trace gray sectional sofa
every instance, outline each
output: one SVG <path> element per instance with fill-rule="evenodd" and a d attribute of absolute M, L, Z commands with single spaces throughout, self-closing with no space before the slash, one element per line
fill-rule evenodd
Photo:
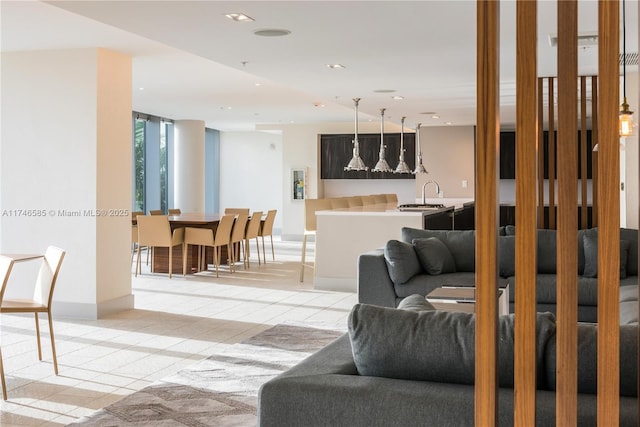
<path fill-rule="evenodd" d="M 422 230 L 404 227 L 399 241 L 389 241 L 384 249 L 378 249 L 359 255 L 357 281 L 359 302 L 381 306 L 394 307 L 404 298 L 413 294 L 426 295 L 434 289 L 444 285 L 459 286 L 473 286 L 475 282 L 475 231 Z M 597 228 L 578 231 L 577 239 L 578 264 L 578 319 L 582 322 L 597 322 Z M 620 232 L 621 251 L 620 308 L 621 324 L 638 322 L 638 230 L 622 228 Z M 556 312 L 556 230 L 538 230 L 537 241 L 537 265 L 538 269 L 536 289 L 537 312 Z M 500 227 L 499 245 L 500 259 L 499 266 L 500 286 L 509 285 L 509 298 L 512 313 L 517 291 L 517 280 L 515 276 L 514 260 L 515 226 Z"/>
<path fill-rule="evenodd" d="M 475 317 L 471 314 L 440 311 L 423 311 L 424 297 L 417 295 L 407 298 L 415 303 L 413 309 L 390 308 L 361 304 L 354 306 L 349 318 L 349 332 L 299 364 L 263 385 L 259 393 L 259 427 L 367 426 L 470 426 L 474 424 L 474 349 Z M 538 425 L 555 425 L 555 401 L 556 349 L 555 316 L 550 313 L 539 313 L 537 321 L 537 366 L 536 417 Z M 578 426 L 596 426 L 596 366 L 597 325 L 582 323 L 578 325 L 579 358 L 578 363 Z M 637 325 L 622 325 L 620 329 L 620 426 L 637 426 Z M 499 388 L 499 426 L 513 426 L 513 326 L 514 316 L 500 316 Z"/>

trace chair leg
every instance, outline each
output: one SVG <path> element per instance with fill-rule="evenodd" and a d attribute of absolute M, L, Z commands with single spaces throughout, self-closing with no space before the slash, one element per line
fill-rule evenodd
<path fill-rule="evenodd" d="M 260 253 L 259 248 L 259 240 L 257 236 L 256 239 L 256 248 L 258 260 L 259 265 L 261 265 Z"/>
<path fill-rule="evenodd" d="M 264 236 L 261 236 L 263 252 L 263 260 L 266 265 L 266 257 L 265 253 L 266 255 L 264 240 Z"/>
<path fill-rule="evenodd" d="M 187 275 L 186 274 L 187 256 L 188 248 L 188 244 L 183 244 L 182 254 L 183 264 L 183 276 Z"/>
<path fill-rule="evenodd" d="M 219 276 L 219 271 L 218 252 L 218 247 L 214 246 L 213 249 L 213 258 L 217 279 Z"/>
<path fill-rule="evenodd" d="M 41 362 L 42 360 L 41 343 L 40 336 L 39 323 L 38 312 L 34 313 L 36 329 L 37 344 L 38 350 L 38 357 Z"/>
<path fill-rule="evenodd" d="M 58 375 L 58 369 L 56 351 L 55 347 L 55 343 L 53 327 L 52 317 L 50 312 L 47 312 L 49 327 L 50 336 L 52 349 L 52 356 L 55 374 Z"/>
<path fill-rule="evenodd" d="M 304 282 L 304 275 L 305 261 L 306 253 L 307 235 L 305 234 L 303 238 L 302 249 L 301 261 L 300 270 L 300 282 Z"/>
<path fill-rule="evenodd" d="M 173 247 L 171 246 L 170 245 L 168 249 L 169 251 L 169 277 L 171 280 L 172 276 L 172 271 L 173 257 L 172 255 L 173 251 Z"/>
<path fill-rule="evenodd" d="M 135 278 L 141 270 L 141 259 L 140 261 L 141 253 L 140 248 L 138 248 L 136 265 L 135 272 Z"/>
<path fill-rule="evenodd" d="M 271 246 L 272 252 L 272 258 L 274 262 L 275 260 L 275 258 L 274 247 L 272 235 L 270 235 Z"/>
<path fill-rule="evenodd" d="M 2 392 L 3 400 L 7 400 L 8 399 L 7 394 L 4 373 L 3 365 L 1 347 L 0 350 L 0 380 L 2 388 Z"/>

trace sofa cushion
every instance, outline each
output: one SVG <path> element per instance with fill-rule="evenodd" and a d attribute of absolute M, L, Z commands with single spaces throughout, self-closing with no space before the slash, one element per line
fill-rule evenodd
<path fill-rule="evenodd" d="M 537 273 L 556 274 L 556 230 L 541 229 L 537 229 Z"/>
<path fill-rule="evenodd" d="M 390 378 L 431 381 L 470 385 L 474 383 L 475 358 L 474 354 L 475 316 L 469 313 L 438 311 L 422 311 L 418 312 L 381 307 L 363 304 L 356 304 L 349 315 L 348 325 L 355 363 L 360 375 Z M 504 387 L 513 387 L 514 315 L 500 316 L 499 386 Z M 549 313 L 538 314 L 537 325 L 537 368 L 539 384 L 543 384 L 544 374 L 542 367 L 545 343 L 555 330 L 555 317 Z"/>
<path fill-rule="evenodd" d="M 397 308 L 406 310 L 415 311 L 424 311 L 435 310 L 435 308 L 430 302 L 426 300 L 425 296 L 417 294 L 413 294 L 405 298 L 398 304 Z"/>
<path fill-rule="evenodd" d="M 620 230 L 620 239 L 627 240 L 630 242 L 627 262 L 627 274 L 633 276 L 638 276 L 638 230 L 634 229 L 622 228 Z"/>
<path fill-rule="evenodd" d="M 499 275 L 502 277 L 509 277 L 515 275 L 515 235 L 499 236 Z"/>
<path fill-rule="evenodd" d="M 439 239 L 435 237 L 429 237 L 431 238 L 414 239 L 412 243 L 423 270 L 432 275 L 436 275 L 444 273 L 452 273 L 456 271 L 455 261 L 451 253 L 445 244 Z"/>
<path fill-rule="evenodd" d="M 384 251 L 384 256 L 388 267 L 389 275 L 394 284 L 401 284 L 406 282 L 412 277 L 422 272 L 422 269 L 412 244 L 395 240 L 389 240 L 385 246 Z"/>
<path fill-rule="evenodd" d="M 411 242 L 415 239 L 435 237 L 443 241 L 453 256 L 456 266 L 456 272 L 475 272 L 475 230 L 428 230 L 403 227 L 401 230 L 401 239 L 406 242 Z"/>
<path fill-rule="evenodd" d="M 594 232 L 589 234 L 585 234 L 583 240 L 585 260 L 585 264 L 583 276 L 594 278 L 597 277 L 598 269 L 598 236 Z M 627 277 L 627 262 L 630 243 L 628 240 L 620 239 L 620 279 L 623 279 Z"/>
<path fill-rule="evenodd" d="M 592 324 L 578 323 L 578 393 L 596 394 L 597 390 L 597 336 L 598 330 L 597 325 Z M 631 325 L 620 325 L 620 396 L 637 397 L 637 326 Z M 556 376 L 557 362 L 556 358 L 557 338 L 554 334 L 548 342 L 545 350 L 547 385 L 552 391 L 556 389 Z"/>

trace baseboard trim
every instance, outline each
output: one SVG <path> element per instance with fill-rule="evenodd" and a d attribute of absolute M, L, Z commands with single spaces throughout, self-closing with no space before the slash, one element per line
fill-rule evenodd
<path fill-rule="evenodd" d="M 52 308 L 53 318 L 65 318 L 80 319 L 95 320 L 117 312 L 134 309 L 134 295 L 130 294 L 96 304 L 55 301 Z"/>

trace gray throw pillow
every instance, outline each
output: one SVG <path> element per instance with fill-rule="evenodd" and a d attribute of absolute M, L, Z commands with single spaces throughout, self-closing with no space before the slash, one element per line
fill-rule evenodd
<path fill-rule="evenodd" d="M 446 245 L 439 239 L 435 237 L 419 239 L 413 239 L 413 246 L 423 270 L 432 275 L 436 275 L 444 273 L 452 273 L 456 272 L 456 265 L 453 257 Z"/>
<path fill-rule="evenodd" d="M 394 284 L 396 285 L 405 283 L 414 276 L 423 272 L 412 244 L 398 241 L 399 240 L 389 240 L 385 246 L 384 251 L 384 255 L 387 265 L 390 277 Z"/>
<path fill-rule="evenodd" d="M 515 275 L 515 235 L 499 236 L 499 273 L 501 277 L 511 277 Z"/>
<path fill-rule="evenodd" d="M 556 255 L 557 251 L 556 244 L 556 230 L 542 229 L 537 229 L 537 272 L 547 274 L 556 274 Z"/>
<path fill-rule="evenodd" d="M 585 234 L 583 238 L 585 261 L 585 266 L 583 276 L 585 277 L 596 278 L 598 274 L 598 238 L 597 234 Z M 627 272 L 626 267 L 630 242 L 622 239 L 620 242 L 620 279 L 623 279 L 627 277 Z"/>
<path fill-rule="evenodd" d="M 435 307 L 431 303 L 426 300 L 425 296 L 418 294 L 413 294 L 403 299 L 399 304 L 397 308 L 406 310 L 415 311 L 422 311 L 435 310 Z"/>
<path fill-rule="evenodd" d="M 474 383 L 475 373 L 475 315 L 470 313 L 439 311 L 409 311 L 363 304 L 356 304 L 349 315 L 348 326 L 355 365 L 360 375 L 400 379 L 418 380 L 470 385 Z M 514 315 L 500 316 L 499 325 L 499 386 L 504 387 L 513 387 L 514 369 Z M 545 380 L 544 363 L 545 344 L 555 331 L 555 316 L 550 313 L 537 313 L 536 355 L 538 380 L 541 384 Z"/>

